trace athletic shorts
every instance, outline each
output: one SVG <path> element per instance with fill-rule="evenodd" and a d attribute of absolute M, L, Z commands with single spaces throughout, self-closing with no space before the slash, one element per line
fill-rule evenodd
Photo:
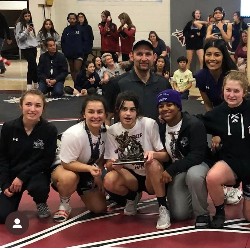
<path fill-rule="evenodd" d="M 138 174 L 133 171 L 134 170 L 128 169 L 126 167 L 126 171 L 127 170 L 137 179 L 138 185 L 138 190 L 136 191 L 141 192 L 143 191 L 148 192 L 146 188 L 145 182 L 146 180 L 146 176 L 143 176 Z"/>

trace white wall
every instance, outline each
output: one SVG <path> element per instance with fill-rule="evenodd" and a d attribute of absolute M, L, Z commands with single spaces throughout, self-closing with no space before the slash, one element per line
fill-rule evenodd
<path fill-rule="evenodd" d="M 110 11 L 114 23 L 119 27 L 120 23 L 118 16 L 120 13 L 124 12 L 128 13 L 137 30 L 136 35 L 136 39 L 141 38 L 148 38 L 148 33 L 153 30 L 165 41 L 167 45 L 170 45 L 170 0 L 155 1 L 148 2 L 138 1 L 117 1 L 107 0 L 99 1 L 91 0 L 87 1 L 67 0 L 54 0 L 54 3 L 52 7 L 45 7 L 46 18 L 50 18 L 53 20 L 55 27 L 60 35 L 67 24 L 66 16 L 70 12 L 83 12 L 86 16 L 90 25 L 91 25 L 94 32 L 95 39 L 94 42 L 94 47 L 100 47 L 100 36 L 98 28 L 98 24 L 101 20 L 100 16 L 102 11 L 106 9 Z M 43 0 L 29 0 L 29 7 L 31 11 L 36 31 L 40 29 L 44 20 L 43 15 L 43 8 L 37 4 L 45 1 Z"/>

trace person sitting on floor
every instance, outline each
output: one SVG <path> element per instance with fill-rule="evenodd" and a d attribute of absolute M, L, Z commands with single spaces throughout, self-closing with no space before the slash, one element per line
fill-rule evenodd
<path fill-rule="evenodd" d="M 103 156 L 106 134 L 106 128 L 102 126 L 106 117 L 106 103 L 102 96 L 98 95 L 89 95 L 84 98 L 82 108 L 80 122 L 66 130 L 62 135 L 60 150 L 59 154 L 60 160 L 57 164 L 53 164 L 52 179 L 53 184 L 51 185 L 59 192 L 60 200 L 60 204 L 58 210 L 53 217 L 54 221 L 59 222 L 66 221 L 69 217 L 71 212 L 71 208 L 69 203 L 71 195 L 76 191 L 81 198 L 88 210 L 95 213 L 102 213 L 106 211 L 106 199 L 103 190 L 102 179 L 101 179 L 103 164 Z"/>
<path fill-rule="evenodd" d="M 50 188 L 50 167 L 55 157 L 57 136 L 57 130 L 55 126 L 42 118 L 42 114 L 45 107 L 45 99 L 40 90 L 32 89 L 25 92 L 20 99 L 20 107 L 22 111 L 22 115 L 18 118 L 4 123 L 1 131 L 0 144 L 0 187 L 2 191 L 0 194 L 0 223 L 4 224 L 8 215 L 13 212 L 17 211 L 24 191 L 27 190 L 29 195 L 31 196 L 36 204 L 39 218 L 45 218 L 50 216 L 50 212 L 47 203 Z"/>
<path fill-rule="evenodd" d="M 74 84 L 74 88 L 73 88 L 69 86 L 65 86 L 64 91 L 68 94 L 78 96 L 84 96 L 88 94 L 88 90 L 91 88 L 98 90 L 98 93 L 102 93 L 101 92 L 100 78 L 98 74 L 95 70 L 95 66 L 93 62 L 91 61 L 87 61 L 85 65 L 83 70 L 76 76 L 76 80 Z"/>
<path fill-rule="evenodd" d="M 150 194 L 156 194 L 157 199 L 159 206 L 159 216 L 156 227 L 158 229 L 165 229 L 170 227 L 170 220 L 168 208 L 166 203 L 165 186 L 161 179 L 162 174 L 164 170 L 161 163 L 168 160 L 168 155 L 161 142 L 159 134 L 158 125 L 154 119 L 139 116 L 139 98 L 132 92 L 126 91 L 120 93 L 117 98 L 115 106 L 115 110 L 118 117 L 119 122 L 109 127 L 108 131 L 104 157 L 107 161 L 106 165 L 109 172 L 104 176 L 104 186 L 107 191 L 112 197 L 121 196 L 126 197 L 127 201 L 124 211 L 124 215 L 135 215 L 137 212 L 137 204 L 141 197 L 141 192 L 145 191 Z M 115 165 L 115 160 L 122 160 L 126 158 L 130 158 L 134 154 L 134 160 L 141 160 L 141 163 L 121 163 L 121 165 Z"/>
<path fill-rule="evenodd" d="M 165 164 L 165 170 L 162 175 L 163 180 L 167 183 L 167 198 L 169 205 L 171 219 L 178 220 L 186 220 L 192 218 L 194 214 L 196 218 L 195 228 L 208 228 L 210 223 L 207 199 L 208 196 L 206 184 L 206 175 L 209 169 L 210 162 L 208 158 L 209 149 L 207 145 L 207 136 L 205 128 L 202 122 L 197 118 L 188 114 L 187 112 L 182 112 L 182 106 L 180 93 L 175 90 L 165 90 L 157 95 L 158 109 L 160 118 L 164 123 L 159 123 L 161 139 L 170 157 L 171 161 Z"/>
<path fill-rule="evenodd" d="M 178 70 L 175 71 L 173 77 L 173 88 L 179 92 L 181 93 L 181 98 L 184 99 L 188 99 L 189 95 L 189 90 L 192 86 L 193 77 L 192 72 L 188 69 L 187 68 L 188 59 L 184 56 L 182 56 L 177 59 L 178 66 Z"/>
<path fill-rule="evenodd" d="M 44 94 L 51 92 L 52 97 L 60 97 L 64 95 L 64 83 L 66 78 L 68 74 L 68 66 L 67 61 L 65 57 L 62 53 L 58 52 L 56 48 L 56 44 L 53 38 L 50 37 L 45 40 L 45 44 L 47 51 L 40 56 L 39 61 L 38 68 L 39 90 Z"/>

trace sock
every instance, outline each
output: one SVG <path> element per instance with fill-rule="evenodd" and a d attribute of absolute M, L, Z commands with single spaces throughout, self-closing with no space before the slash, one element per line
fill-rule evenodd
<path fill-rule="evenodd" d="M 166 201 L 166 196 L 162 197 L 157 197 L 157 202 L 158 200 L 159 207 L 162 206 L 166 207 L 168 210 L 168 207 Z"/>
<path fill-rule="evenodd" d="M 116 194 L 113 193 L 107 190 L 106 191 L 110 196 L 111 200 L 115 201 L 117 204 L 124 206 L 126 205 L 126 198 L 123 196 Z"/>
<path fill-rule="evenodd" d="M 70 195 L 69 197 L 64 197 L 60 195 L 60 199 L 61 203 L 60 206 L 62 206 L 66 209 L 64 210 L 68 210 L 70 206 L 69 203 L 70 199 Z"/>
<path fill-rule="evenodd" d="M 135 200 L 135 198 L 137 194 L 138 193 L 130 190 L 129 191 L 127 194 L 128 195 L 123 196 L 127 199 L 130 200 Z"/>
<path fill-rule="evenodd" d="M 220 215 L 225 216 L 224 203 L 218 206 L 215 206 L 216 210 L 216 215 Z"/>

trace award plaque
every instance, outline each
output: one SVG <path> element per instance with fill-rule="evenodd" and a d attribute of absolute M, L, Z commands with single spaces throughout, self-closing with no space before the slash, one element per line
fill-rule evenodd
<path fill-rule="evenodd" d="M 140 143 L 136 140 L 136 136 L 134 135 L 129 136 L 127 131 L 125 131 L 125 132 L 115 138 L 118 143 L 119 143 L 119 147 L 117 148 L 116 153 L 118 153 L 118 159 L 117 161 L 112 164 L 114 165 L 133 164 L 144 164 L 145 161 L 144 156 L 144 151 Z"/>

